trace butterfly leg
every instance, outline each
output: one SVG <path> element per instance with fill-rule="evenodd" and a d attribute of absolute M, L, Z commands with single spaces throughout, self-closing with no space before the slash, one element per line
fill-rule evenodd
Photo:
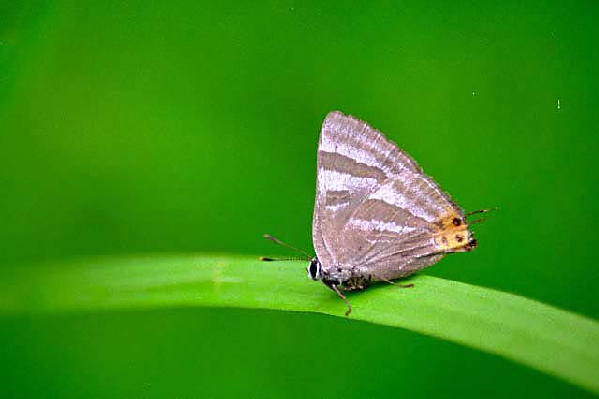
<path fill-rule="evenodd" d="M 352 308 L 349 302 L 345 296 L 343 295 L 335 284 L 331 284 L 330 286 L 336 293 L 339 298 L 343 299 L 346 304 L 348 309 L 345 313 L 346 317 L 347 315 L 348 317 L 352 310 Z"/>
<path fill-rule="evenodd" d="M 395 286 L 397 286 L 403 288 L 410 288 L 414 287 L 414 285 L 413 283 L 407 284 L 401 284 L 394 282 L 394 281 L 378 277 L 375 279 L 386 282 Z"/>

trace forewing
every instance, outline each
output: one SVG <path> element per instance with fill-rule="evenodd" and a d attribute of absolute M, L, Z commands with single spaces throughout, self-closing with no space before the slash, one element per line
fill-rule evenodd
<path fill-rule="evenodd" d="M 417 175 L 422 175 L 422 170 L 413 159 L 384 137 L 384 135 L 364 122 L 334 110 L 325 118 L 321 132 L 317 156 L 317 176 L 316 197 L 313 221 L 313 242 L 316 253 L 322 264 L 326 266 L 333 265 L 346 264 L 348 254 L 354 252 L 354 247 L 345 247 L 343 233 L 351 215 L 360 208 L 365 209 L 363 202 L 372 194 L 376 193 L 384 181 L 395 180 L 403 181 Z"/>

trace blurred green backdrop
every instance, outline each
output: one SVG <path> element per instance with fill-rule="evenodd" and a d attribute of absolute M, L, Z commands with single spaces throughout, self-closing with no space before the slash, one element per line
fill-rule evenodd
<path fill-rule="evenodd" d="M 597 208 L 599 77 L 599 2 L 532 2 L 268 2 L 24 1 L 0 2 L 0 267 L 23 267 L 40 262 L 74 257 L 139 252 L 223 252 L 260 254 L 282 252 L 260 238 L 267 231 L 311 251 L 311 216 L 314 197 L 316 148 L 321 121 L 329 110 L 338 109 L 369 121 L 405 149 L 466 209 L 499 206 L 491 220 L 475 228 L 481 246 L 473 254 L 450 256 L 425 273 L 520 294 L 599 319 L 599 272 L 595 264 Z M 493 356 L 410 332 L 318 315 L 239 310 L 188 309 L 167 311 L 107 313 L 0 319 L 1 397 L 177 398 L 212 397 L 461 397 L 584 397 L 587 393 L 553 378 Z"/>

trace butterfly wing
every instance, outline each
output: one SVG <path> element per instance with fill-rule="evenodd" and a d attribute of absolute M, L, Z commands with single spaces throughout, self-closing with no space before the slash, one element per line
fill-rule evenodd
<path fill-rule="evenodd" d="M 407 174 L 421 173 L 420 167 L 407 155 L 375 129 L 364 122 L 334 110 L 325 118 L 321 132 L 317 156 L 317 178 L 316 197 L 313 221 L 313 242 L 316 253 L 323 265 L 338 265 L 345 256 L 341 234 L 350 216 L 362 202 L 386 180 L 392 178 L 398 179 Z"/>
<path fill-rule="evenodd" d="M 438 261 L 449 250 L 440 244 L 440 239 L 445 236 L 444 229 L 453 229 L 452 222 L 454 215 L 462 220 L 463 214 L 430 178 L 422 173 L 406 173 L 400 178 L 392 178 L 387 180 L 365 198 L 349 217 L 341 233 L 343 240 L 341 244 L 344 248 L 352 248 L 341 261 L 344 264 L 362 267 L 376 279 L 392 279 L 409 275 Z"/>
<path fill-rule="evenodd" d="M 317 156 L 317 178 L 316 197 L 313 221 L 313 241 L 316 254 L 325 268 L 339 265 L 347 267 L 365 266 L 386 279 L 389 274 L 398 275 L 419 264 L 433 264 L 441 255 L 439 249 L 431 247 L 436 226 L 450 214 L 463 215 L 462 211 L 453 204 L 448 195 L 441 190 L 432 179 L 425 175 L 416 162 L 381 133 L 364 122 L 334 110 L 326 117 L 322 127 Z M 392 270 L 396 272 L 382 275 L 382 270 Z"/>

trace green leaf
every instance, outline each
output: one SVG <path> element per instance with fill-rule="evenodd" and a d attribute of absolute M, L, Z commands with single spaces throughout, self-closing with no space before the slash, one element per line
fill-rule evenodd
<path fill-rule="evenodd" d="M 19 268 L 3 268 L 0 272 L 0 313 L 7 315 L 46 312 L 114 310 L 192 306 L 213 307 L 231 307 L 326 313 L 344 318 L 345 305 L 334 293 L 321 284 L 310 282 L 305 275 L 305 264 L 299 262 L 265 263 L 246 256 L 202 255 L 174 255 L 154 254 L 78 261 Z M 405 328 L 495 354 L 556 376 L 599 394 L 599 322 L 524 297 L 466 284 L 427 276 L 417 276 L 409 280 L 416 285 L 411 289 L 402 289 L 386 284 L 375 285 L 364 292 L 348 295 L 354 310 L 349 319 Z"/>

